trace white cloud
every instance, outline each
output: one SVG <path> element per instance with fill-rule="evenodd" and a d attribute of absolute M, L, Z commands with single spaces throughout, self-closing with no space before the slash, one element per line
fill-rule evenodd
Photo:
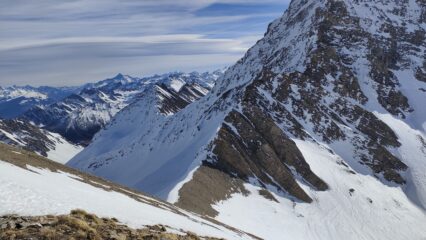
<path fill-rule="evenodd" d="M 105 78 L 120 72 L 139 75 L 175 70 L 199 70 L 230 65 L 243 55 L 247 48 L 262 36 L 269 21 L 281 14 L 280 9 L 273 13 L 239 12 L 225 16 L 197 16 L 197 11 L 215 3 L 260 4 L 282 4 L 289 1 L 277 0 L 157 0 L 118 0 L 2 0 L 0 7 L 0 85 L 27 84 L 70 85 Z M 245 26 L 245 22 L 252 25 Z M 260 24 L 259 28 L 253 27 Z"/>
<path fill-rule="evenodd" d="M 209 44 L 221 44 L 231 46 L 226 48 L 226 50 L 234 50 L 241 51 L 247 49 L 243 47 L 243 41 L 228 39 L 217 39 L 219 38 L 212 39 L 206 38 L 202 35 L 192 34 L 171 34 L 169 35 L 157 35 L 138 37 L 81 37 L 59 38 L 48 39 L 32 40 L 29 41 L 24 39 L 22 40 L 11 42 L 6 42 L 0 46 L 0 51 L 6 51 L 23 49 L 35 47 L 42 47 L 51 45 L 84 44 L 96 44 L 107 43 L 111 44 L 115 43 L 120 44 L 127 44 L 125 43 L 138 44 L 142 47 L 145 44 L 175 44 L 179 43 L 186 44 L 202 43 Z"/>

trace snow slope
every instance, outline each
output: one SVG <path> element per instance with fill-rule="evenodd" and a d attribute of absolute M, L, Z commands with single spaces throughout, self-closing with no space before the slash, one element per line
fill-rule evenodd
<path fill-rule="evenodd" d="M 203 157 L 202 152 L 194 152 L 194 149 L 202 149 L 204 144 L 213 138 L 218 126 L 213 124 L 200 125 L 199 131 L 189 132 L 180 132 L 179 126 L 166 124 L 172 117 L 160 113 L 157 107 L 158 101 L 155 94 L 146 95 L 139 101 L 129 106 L 119 113 L 107 127 L 108 131 L 102 131 L 94 137 L 93 143 L 88 147 L 97 151 L 84 151 L 71 160 L 67 165 L 83 169 L 87 166 L 98 175 L 122 184 L 144 190 L 161 198 L 167 199 L 169 192 L 175 187 L 175 183 L 181 181 L 186 172 L 197 166 Z M 187 112 L 186 108 L 175 114 L 180 116 L 182 124 L 188 128 L 195 125 L 190 125 L 198 117 Z M 160 143 L 152 142 L 141 142 L 140 140 L 146 137 L 160 138 L 160 136 L 167 138 Z M 211 119 L 219 124 L 223 117 L 219 115 Z M 178 142 L 175 134 L 185 134 Z M 79 159 L 90 159 L 91 161 L 79 161 Z M 155 156 L 155 161 L 151 161 L 151 156 Z M 126 174 L 116 174 L 121 172 L 126 172 Z M 123 165 L 122 159 L 127 163 Z M 133 128 L 128 126 L 138 126 Z M 143 173 L 139 169 L 144 169 Z"/>
<path fill-rule="evenodd" d="M 209 236 L 227 239 L 253 239 L 247 235 L 241 232 L 231 230 L 216 223 L 210 222 L 194 214 L 179 209 L 138 193 L 123 189 L 118 191 L 106 182 L 100 180 L 86 180 L 89 177 L 67 172 L 66 168 L 55 172 L 45 168 L 31 166 L 31 161 L 28 162 L 27 169 L 22 168 L 8 162 L 0 161 L 0 214 L 40 215 L 53 214 L 66 214 L 75 209 L 82 209 L 106 217 L 115 217 L 121 222 L 135 228 L 140 228 L 147 225 L 163 224 L 168 226 L 170 230 L 175 232 L 190 231 L 202 236 Z M 14 154 L 23 154 L 18 152 Z M 86 183 L 91 181 L 91 184 Z"/>
<path fill-rule="evenodd" d="M 265 239 L 278 239 L 282 238 L 295 239 L 349 239 L 360 240 L 383 239 L 416 239 L 420 240 L 426 238 L 426 232 L 421 230 L 426 228 L 426 213 L 411 202 L 399 187 L 384 186 L 372 176 L 349 173 L 349 169 L 340 163 L 344 161 L 340 156 L 330 153 L 328 147 L 312 142 L 294 139 L 304 156 L 316 173 L 330 185 L 330 190 L 326 192 L 319 192 L 313 191 L 307 186 L 303 186 L 315 200 L 312 204 L 296 204 L 278 193 L 273 193 L 278 202 L 268 200 L 259 194 L 260 187 L 247 184 L 247 189 L 251 192 L 249 196 L 244 196 L 240 194 L 234 194 L 230 199 L 216 204 L 214 208 L 220 212 L 218 220 L 232 225 L 248 232 L 255 233 Z"/>
<path fill-rule="evenodd" d="M 50 149 L 47 153 L 47 158 L 56 162 L 63 164 L 65 164 L 76 155 L 85 148 L 81 147 L 83 146 L 76 145 L 69 142 L 60 135 L 56 133 L 49 133 L 48 138 L 54 142 L 54 148 Z"/>
<path fill-rule="evenodd" d="M 425 141 L 426 137 L 425 132 L 414 129 L 402 120 L 396 118 L 389 114 L 383 114 L 375 113 L 376 115 L 393 129 L 398 136 L 402 144 L 400 148 L 396 150 L 398 155 L 399 155 L 403 158 L 405 163 L 409 166 L 409 171 L 405 174 L 409 175 L 408 180 L 412 181 L 405 186 L 409 196 L 414 196 L 411 200 L 420 206 L 426 206 L 426 156 L 426 143 Z"/>
<path fill-rule="evenodd" d="M 163 199 L 176 199 L 169 193 L 177 191 L 176 186 L 181 186 L 192 178 L 190 173 L 194 171 L 208 155 L 208 148 L 211 141 L 214 140 L 226 116 L 234 107 L 239 108 L 237 91 L 242 91 L 262 69 L 262 62 L 275 51 L 276 43 L 281 48 L 296 41 L 290 37 L 300 31 L 304 33 L 310 32 L 309 21 L 305 21 L 294 29 L 281 29 L 270 34 L 267 39 L 261 41 L 246 53 L 245 57 L 236 64 L 228 69 L 208 95 L 169 118 L 163 118 L 156 113 L 146 111 L 145 101 L 141 100 L 127 108 L 115 117 L 114 123 L 107 126 L 105 131 L 101 131 L 87 148 L 69 162 L 69 166 L 101 176 L 124 185 L 141 189 Z M 297 69 L 305 54 L 296 48 L 300 45 L 312 45 L 313 38 L 299 39 L 295 48 L 294 52 L 301 55 L 288 55 L 286 60 L 280 63 L 284 65 L 288 63 L 287 69 Z M 280 18 L 270 25 L 279 27 Z M 281 35 L 289 37 L 283 42 L 279 42 Z M 132 129 L 128 126 L 139 126 Z"/>

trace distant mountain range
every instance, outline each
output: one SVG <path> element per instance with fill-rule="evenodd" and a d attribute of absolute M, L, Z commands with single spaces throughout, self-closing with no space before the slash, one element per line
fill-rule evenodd
<path fill-rule="evenodd" d="M 7 119 L 15 118 L 19 116 L 33 107 L 39 105 L 48 105 L 57 102 L 70 95 L 77 92 L 79 89 L 79 87 L 46 87 L 16 86 L 9 87 L 3 88 L 0 85 L 0 118 Z"/>
<path fill-rule="evenodd" d="M 46 156 L 52 155 L 57 146 L 57 141 L 66 144 L 69 151 L 65 151 L 62 161 L 66 161 L 77 152 L 72 150 L 81 149 L 89 143 L 95 134 L 107 124 L 120 111 L 129 105 L 146 96 L 155 97 L 158 101 L 157 107 L 162 114 L 171 115 L 178 111 L 190 103 L 206 95 L 223 72 L 218 70 L 211 73 L 202 73 L 194 72 L 190 73 L 176 72 L 148 77 L 140 78 L 119 74 L 113 78 L 77 87 L 64 88 L 42 87 L 36 88 L 28 86 L 20 87 L 15 86 L 1 89 L 0 116 L 4 116 L 5 120 L 0 120 L 0 141 L 10 144 L 20 146 Z"/>

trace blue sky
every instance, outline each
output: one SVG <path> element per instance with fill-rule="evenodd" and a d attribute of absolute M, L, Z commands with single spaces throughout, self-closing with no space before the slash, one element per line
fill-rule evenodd
<path fill-rule="evenodd" d="M 141 76 L 172 71 L 211 70 L 231 65 L 240 58 L 249 47 L 262 37 L 269 22 L 282 15 L 290 0 L 132 0 L 1 0 L 0 11 L 0 86 L 17 85 L 52 85 L 57 86 L 76 85 L 108 78 L 120 72 L 136 76 Z"/>

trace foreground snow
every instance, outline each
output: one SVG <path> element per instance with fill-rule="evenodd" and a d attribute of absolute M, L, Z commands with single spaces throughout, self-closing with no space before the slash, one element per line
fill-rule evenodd
<path fill-rule="evenodd" d="M 154 200 L 140 195 L 144 202 L 139 202 L 123 194 L 112 191 L 107 191 L 82 182 L 80 177 L 62 172 L 52 172 L 48 170 L 36 168 L 29 166 L 30 171 L 20 168 L 8 163 L 0 161 L 0 215 L 8 214 L 33 215 L 60 214 L 67 214 L 73 209 L 84 209 L 100 216 L 109 217 L 115 217 L 131 227 L 137 228 L 146 225 L 164 224 L 179 232 L 180 230 L 191 231 L 203 236 L 210 236 L 219 237 L 227 239 L 251 239 L 250 237 L 237 233 L 231 231 L 222 226 L 211 223 L 187 212 L 177 212 L 172 209 L 168 209 L 161 203 L 157 206 L 150 205 L 148 202 Z"/>
<path fill-rule="evenodd" d="M 238 194 L 234 194 L 231 199 L 218 203 L 214 208 L 220 212 L 218 220 L 254 234 L 265 239 L 281 239 L 285 238 L 295 240 L 311 239 L 346 240 L 352 239 L 356 240 L 387 239 L 401 240 L 412 239 L 426 239 L 426 213 L 410 201 L 399 187 L 384 186 L 381 182 L 369 175 L 353 174 L 348 172 L 348 168 L 341 164 L 342 160 L 338 155 L 334 155 L 325 147 L 315 143 L 302 141 L 294 139 L 296 143 L 315 172 L 330 185 L 330 190 L 325 192 L 317 192 L 304 185 L 304 189 L 316 200 L 311 204 L 295 203 L 281 195 L 273 194 L 279 203 L 268 200 L 257 193 L 260 188 L 250 184 L 244 185 L 251 193 L 248 197 Z"/>

